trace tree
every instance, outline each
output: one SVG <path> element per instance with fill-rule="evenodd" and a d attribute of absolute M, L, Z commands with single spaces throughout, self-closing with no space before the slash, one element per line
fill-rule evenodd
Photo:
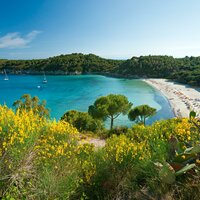
<path fill-rule="evenodd" d="M 156 109 L 151 107 L 147 105 L 142 105 L 135 107 L 136 108 L 130 110 L 128 116 L 129 120 L 132 121 L 136 121 L 144 124 L 145 126 L 146 120 L 146 119 L 153 116 L 154 114 L 155 116 L 156 110 Z"/>
<path fill-rule="evenodd" d="M 16 110 L 24 110 L 29 111 L 31 110 L 36 114 L 40 115 L 42 117 L 49 117 L 49 110 L 50 109 L 46 108 L 46 101 L 42 100 L 40 104 L 40 102 L 39 98 L 36 96 L 33 97 L 33 98 L 28 94 L 24 94 L 20 99 L 15 101 L 13 104 L 13 106 L 14 106 Z"/>
<path fill-rule="evenodd" d="M 114 128 L 113 127 L 114 121 L 120 114 L 126 115 L 132 106 L 132 103 L 128 101 L 127 97 L 123 95 L 119 95 L 111 94 L 110 95 L 101 97 L 96 100 L 93 105 L 89 106 L 88 112 L 93 118 L 100 119 L 104 121 L 109 118 L 111 121 L 110 125 L 110 129 Z"/>
<path fill-rule="evenodd" d="M 61 120 L 63 120 L 70 123 L 71 124 L 75 127 L 80 131 L 90 131 L 95 132 L 99 131 L 103 129 L 103 125 L 101 121 L 100 120 L 96 120 L 91 117 L 87 112 L 80 112 L 75 110 L 71 110 L 67 112 L 61 117 Z"/>

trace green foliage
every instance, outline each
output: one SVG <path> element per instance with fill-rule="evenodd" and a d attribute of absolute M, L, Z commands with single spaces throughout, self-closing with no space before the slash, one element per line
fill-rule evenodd
<path fill-rule="evenodd" d="M 61 120 L 68 122 L 78 129 L 78 130 L 82 132 L 82 131 L 86 131 L 99 132 L 103 129 L 103 125 L 101 121 L 96 119 L 94 119 L 86 112 L 81 112 L 74 110 L 70 110 L 72 111 L 67 111 L 61 118 Z"/>
<path fill-rule="evenodd" d="M 191 111 L 189 115 L 190 122 L 195 126 L 193 127 L 191 127 L 191 132 L 195 131 L 194 132 L 196 131 L 197 128 L 199 134 L 198 138 L 200 141 L 200 124 L 197 122 L 200 122 L 200 119 L 196 119 L 197 115 L 197 113 L 193 111 Z"/>
<path fill-rule="evenodd" d="M 75 73 L 89 73 L 94 72 L 105 73 L 115 71 L 119 65 L 119 64 L 123 62 L 124 61 L 117 60 L 105 59 L 100 57 L 93 54 L 83 55 L 85 54 L 77 53 L 72 53 L 74 54 L 63 55 L 52 57 L 46 59 L 26 60 L 0 60 L 0 68 L 5 68 L 9 71 L 18 72 L 40 72 L 44 71 L 49 72 L 62 73 L 62 72 L 70 74 Z"/>
<path fill-rule="evenodd" d="M 173 72 L 177 70 L 180 64 L 179 63 L 177 60 L 170 56 L 141 56 L 139 57 L 133 57 L 130 59 L 121 64 L 119 69 L 120 73 L 125 74 L 138 75 L 136 76 L 143 77 L 141 76 L 150 77 L 167 77 Z"/>
<path fill-rule="evenodd" d="M 196 165 L 196 161 L 199 160 L 200 156 L 200 146 L 198 143 L 196 146 L 192 146 L 183 150 L 180 153 L 180 148 L 178 147 L 182 146 L 177 144 L 180 142 L 176 141 L 176 143 L 172 142 L 172 139 L 170 139 L 169 144 L 171 148 L 169 149 L 173 149 L 175 151 L 173 155 L 175 155 L 170 159 L 169 163 L 165 162 L 163 165 L 160 163 L 155 163 L 156 165 L 160 167 L 159 174 L 160 179 L 164 182 L 168 184 L 171 184 L 175 182 L 176 178 L 176 176 L 179 176 L 191 171 L 193 168 L 197 167 Z M 171 154 L 172 152 L 170 151 L 169 153 Z"/>
<path fill-rule="evenodd" d="M 182 83 L 185 83 L 193 85 L 200 85 L 200 57 L 192 57 L 178 58 L 174 58 L 170 56 L 150 56 L 152 55 L 148 56 L 133 57 L 120 64 L 118 73 L 127 76 L 140 77 L 161 78 L 165 78 L 174 79 Z"/>
<path fill-rule="evenodd" d="M 189 115 L 190 120 L 196 117 L 196 112 L 192 111 L 191 111 Z"/>
<path fill-rule="evenodd" d="M 199 148 L 195 143 L 196 142 L 196 132 L 191 136 L 192 138 L 188 140 L 189 132 L 191 124 L 187 119 L 171 119 L 157 122 L 151 126 L 137 125 L 130 129 L 126 135 L 121 134 L 120 136 L 112 135 L 106 142 L 106 146 L 95 153 L 92 161 L 96 167 L 96 172 L 90 180 L 90 184 L 84 182 L 79 189 L 90 199 L 166 199 L 170 198 L 175 199 L 196 199 L 200 193 L 199 184 L 199 169 L 195 159 L 193 163 L 186 162 L 184 165 L 181 161 L 181 168 L 179 163 L 172 164 L 173 159 L 176 157 L 176 153 L 171 159 L 170 156 L 171 150 L 169 142 L 172 137 L 172 145 L 175 146 L 178 154 L 187 153 L 197 153 Z M 186 148 L 185 145 L 189 142 L 191 143 L 192 148 Z M 184 146 L 179 142 L 178 139 L 185 141 Z M 111 131 L 115 132 L 115 128 Z M 178 164 L 179 168 L 175 168 Z"/>
<path fill-rule="evenodd" d="M 121 114 L 126 115 L 132 106 L 132 103 L 128 101 L 127 97 L 123 96 L 125 95 L 121 95 L 109 94 L 111 95 L 101 97 L 96 100 L 93 105 L 89 106 L 88 113 L 95 118 L 105 120 L 109 118 L 111 121 L 110 129 L 114 128 L 113 127 L 114 119 L 115 119 Z"/>
<path fill-rule="evenodd" d="M 200 155 L 200 146 L 199 142 L 195 141 L 193 145 L 192 144 L 185 141 L 179 142 L 179 140 L 173 135 L 172 135 L 169 140 L 169 154 L 168 158 L 169 158 L 168 164 L 166 161 L 164 164 L 158 163 L 155 164 L 160 167 L 159 174 L 160 179 L 165 183 L 170 184 L 174 183 L 176 180 L 176 176 L 179 176 L 188 173 L 192 173 L 193 175 L 195 171 L 192 169 L 196 168 L 199 163 Z M 190 113 L 190 122 L 195 122 L 195 125 L 199 126 L 197 121 L 196 123 L 195 120 L 196 112 L 192 111 Z M 195 131 L 198 132 L 198 130 Z M 190 132 L 187 133 L 190 134 Z"/>
<path fill-rule="evenodd" d="M 32 109 L 29 111 L 25 109 L 19 110 L 15 112 L 5 106 L 0 106 L 0 185 L 0 199 L 68 199 L 69 194 L 73 192 L 73 188 L 75 188 L 77 183 L 78 175 L 75 170 L 76 162 L 73 158 L 76 151 L 74 149 L 77 145 L 76 138 L 77 130 L 68 123 L 59 121 L 59 122 L 49 120 L 45 118 L 41 118 L 38 114 L 34 113 Z"/>
<path fill-rule="evenodd" d="M 109 135 L 114 135 L 115 134 L 116 135 L 127 134 L 129 130 L 130 129 L 126 126 L 117 126 L 119 127 L 115 127 L 111 130 L 109 130 Z"/>
<path fill-rule="evenodd" d="M 106 139 L 112 136 L 113 135 L 119 135 L 117 136 L 121 135 L 125 135 L 129 133 L 130 129 L 126 126 L 115 126 L 117 127 L 113 127 L 112 129 L 102 131 L 99 135 L 100 138 L 105 139 Z"/>
<path fill-rule="evenodd" d="M 159 172 L 159 177 L 164 183 L 171 184 L 175 182 L 175 177 L 176 179 L 175 174 L 175 172 L 173 168 L 167 163 L 164 163 L 164 165 L 161 165 L 161 168 Z"/>
<path fill-rule="evenodd" d="M 50 109 L 46 108 L 46 102 L 44 99 L 41 103 L 38 97 L 36 96 L 32 97 L 28 94 L 24 94 L 20 99 L 15 101 L 13 104 L 13 105 L 15 109 L 20 111 L 24 110 L 28 111 L 33 110 L 33 111 L 35 114 L 39 114 L 42 117 L 49 117 L 49 110 Z"/>
<path fill-rule="evenodd" d="M 129 120 L 134 121 L 136 121 L 138 123 L 143 123 L 145 126 L 146 119 L 150 117 L 151 117 L 156 114 L 156 109 L 151 107 L 147 105 L 141 105 L 139 106 L 138 106 L 130 110 L 128 116 Z"/>

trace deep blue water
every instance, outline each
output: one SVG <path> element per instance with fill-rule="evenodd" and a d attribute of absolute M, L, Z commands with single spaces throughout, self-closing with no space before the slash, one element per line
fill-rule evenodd
<path fill-rule="evenodd" d="M 3 81 L 4 76 L 0 76 L 0 103 L 2 104 L 6 103 L 10 108 L 13 102 L 18 99 L 24 94 L 36 95 L 42 100 L 47 100 L 47 105 L 51 111 L 51 117 L 58 119 L 65 113 L 65 111 L 73 109 L 81 111 L 87 111 L 89 105 L 93 104 L 93 103 L 98 97 L 112 93 L 115 94 L 121 94 L 126 95 L 133 104 L 135 106 L 143 104 L 147 104 L 157 109 L 157 114 L 146 122 L 151 123 L 156 120 L 169 118 L 174 117 L 172 110 L 167 100 L 161 93 L 144 82 L 140 80 L 136 79 L 123 79 L 113 78 L 96 75 L 65 76 L 47 76 L 48 84 L 42 84 L 43 76 L 37 75 L 9 75 L 9 81 Z M 120 116 L 115 120 L 115 125 L 127 125 L 129 126 L 133 123 L 128 120 L 127 116 Z"/>

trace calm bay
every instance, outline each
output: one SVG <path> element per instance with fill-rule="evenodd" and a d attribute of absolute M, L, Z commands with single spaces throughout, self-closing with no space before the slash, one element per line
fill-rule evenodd
<path fill-rule="evenodd" d="M 91 105 L 97 98 L 111 93 L 116 94 L 122 94 L 128 97 L 129 101 L 135 106 L 143 104 L 147 104 L 157 109 L 157 114 L 146 122 L 150 124 L 156 120 L 172 118 L 174 115 L 167 99 L 160 92 L 141 80 L 137 79 L 130 79 L 114 78 L 97 75 L 87 75 L 65 76 L 47 76 L 48 83 L 43 85 L 43 75 L 9 75 L 9 81 L 4 81 L 4 76 L 0 76 L 0 103 L 5 104 L 11 107 L 13 102 L 18 99 L 24 94 L 29 94 L 38 96 L 42 100 L 47 100 L 47 107 L 50 108 L 52 118 L 60 119 L 60 118 L 66 111 L 74 109 L 81 111 L 87 111 L 89 105 Z M 131 126 L 132 122 L 128 120 L 127 116 L 121 116 L 116 119 L 115 125 L 124 125 Z"/>

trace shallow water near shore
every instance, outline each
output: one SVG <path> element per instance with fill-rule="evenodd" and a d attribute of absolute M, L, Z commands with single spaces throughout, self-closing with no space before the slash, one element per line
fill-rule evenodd
<path fill-rule="evenodd" d="M 47 76 L 48 84 L 42 84 L 43 76 L 39 75 L 9 75 L 9 81 L 4 81 L 4 76 L 0 76 L 0 103 L 2 104 L 6 103 L 10 108 L 13 102 L 18 99 L 24 94 L 29 94 L 38 96 L 42 100 L 47 100 L 47 106 L 51 111 L 51 117 L 58 120 L 67 110 L 71 110 L 73 109 L 81 111 L 87 111 L 89 105 L 91 105 L 97 98 L 111 93 L 116 94 L 122 94 L 128 97 L 129 101 L 135 106 L 143 104 L 147 104 L 157 109 L 157 114 L 146 122 L 150 124 L 156 120 L 172 118 L 174 115 L 166 97 L 161 94 L 160 92 L 141 80 L 137 79 L 127 79 L 113 78 L 97 75 L 64 76 Z M 128 120 L 127 116 L 120 115 L 115 121 L 115 125 L 124 125 L 131 126 L 133 123 Z"/>

